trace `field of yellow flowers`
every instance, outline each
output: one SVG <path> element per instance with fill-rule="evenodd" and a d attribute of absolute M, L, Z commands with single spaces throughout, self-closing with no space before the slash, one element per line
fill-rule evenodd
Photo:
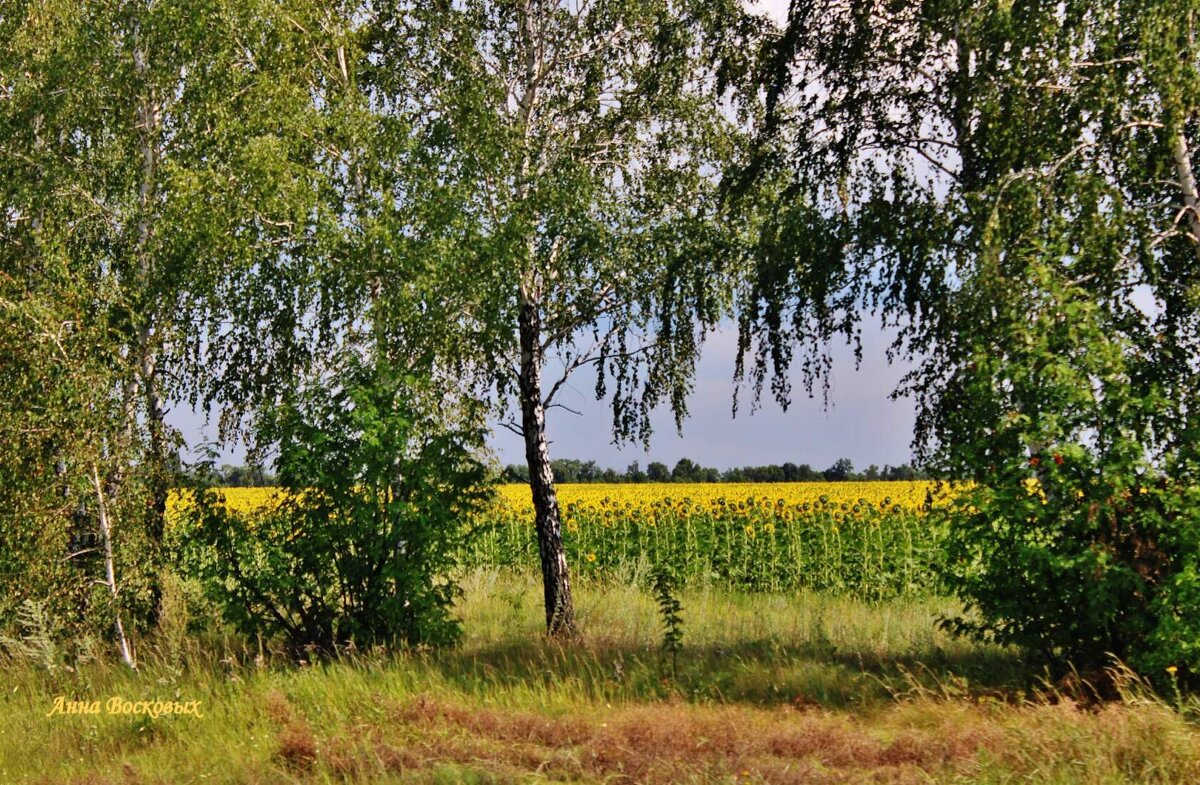
<path fill-rule="evenodd" d="M 713 583 L 737 590 L 778 592 L 805 589 L 843 593 L 871 599 L 928 593 L 932 588 L 937 535 L 925 512 L 941 502 L 933 482 L 839 482 L 835 483 L 724 484 L 582 484 L 557 486 L 568 558 L 582 579 L 638 578 L 655 565 L 670 564 L 688 581 Z M 533 531 L 534 515 L 528 486 L 503 484 L 489 513 L 479 522 L 464 555 L 465 566 L 536 569 L 538 556 Z M 221 491 L 228 509 L 246 514 L 268 510 L 278 501 L 275 488 L 228 488 Z"/>
<path fill-rule="evenodd" d="M 933 482 L 840 482 L 832 483 L 732 484 L 583 484 L 558 487 L 568 558 L 582 577 L 635 576 L 658 564 L 669 563 L 691 582 L 709 582 L 740 590 L 780 592 L 804 588 L 873 598 L 926 593 L 932 589 L 936 536 L 924 512 L 940 502 Z M 522 485 L 501 486 L 496 508 L 475 539 L 467 560 L 469 564 L 506 566 L 537 565 L 537 550 L 532 535 L 533 511 L 529 489 Z"/>

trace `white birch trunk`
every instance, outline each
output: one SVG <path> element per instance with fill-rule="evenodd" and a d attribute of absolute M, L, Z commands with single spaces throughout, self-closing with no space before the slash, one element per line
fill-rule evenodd
<path fill-rule="evenodd" d="M 105 584 L 108 588 L 113 601 L 118 646 L 123 661 L 133 670 L 137 668 L 130 642 L 125 632 L 118 604 L 119 594 L 116 579 L 112 543 L 112 528 L 105 496 L 97 468 L 92 464 L 90 477 L 97 500 L 99 519 L 103 541 L 103 548 L 105 567 Z"/>

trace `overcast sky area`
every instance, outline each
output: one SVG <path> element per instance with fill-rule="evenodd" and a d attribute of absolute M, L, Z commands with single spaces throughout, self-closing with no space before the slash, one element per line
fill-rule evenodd
<path fill-rule="evenodd" d="M 819 391 L 814 399 L 806 397 L 796 372 L 793 376 L 794 400 L 785 413 L 770 397 L 751 415 L 747 390 L 736 419 L 732 416 L 733 379 L 736 351 L 736 329 L 732 326 L 708 337 L 701 357 L 682 435 L 677 434 L 672 414 L 664 407 L 653 414 L 654 435 L 648 452 L 640 444 L 617 446 L 612 443 L 610 402 L 594 399 L 595 376 L 590 365 L 577 370 L 557 398 L 580 416 L 557 408 L 547 413 L 551 457 L 591 460 L 622 470 L 632 461 L 674 463 L 682 457 L 722 469 L 739 466 L 791 462 L 824 469 L 843 456 L 861 470 L 870 465 L 901 464 L 910 460 L 914 410 L 911 400 L 889 401 L 889 396 L 908 366 L 887 364 L 885 354 L 890 339 L 869 321 L 863 329 L 863 363 L 856 371 L 852 352 L 843 345 L 834 345 L 828 408 Z M 177 405 L 167 419 L 181 431 L 190 448 L 215 438 L 215 423 L 206 423 L 205 415 Z M 517 435 L 497 427 L 489 443 L 501 463 L 524 463 L 524 444 Z M 786 15 L 787 0 L 768 0 L 754 4 L 781 22 Z M 244 460 L 244 449 L 229 446 L 222 451 L 221 461 L 238 464 Z M 558 368 L 551 361 L 544 374 L 547 380 L 555 379 Z"/>
<path fill-rule="evenodd" d="M 734 327 L 709 336 L 702 353 L 682 437 L 677 434 L 672 413 L 665 406 L 653 414 L 654 433 L 648 453 L 639 445 L 613 446 L 610 403 L 594 400 L 595 375 L 590 366 L 575 372 L 556 400 L 583 414 L 578 416 L 558 408 L 547 413 L 551 456 L 596 460 L 601 465 L 622 469 L 631 462 L 662 461 L 670 466 L 683 457 L 722 469 L 750 465 L 791 462 L 824 469 L 841 457 L 849 458 L 857 469 L 910 461 L 914 407 L 910 400 L 889 401 L 889 396 L 908 366 L 888 365 L 885 354 L 891 339 L 870 323 L 863 328 L 863 363 L 856 372 L 852 351 L 835 343 L 828 409 L 824 404 L 819 389 L 812 400 L 804 394 L 798 371 L 792 374 L 794 399 L 785 413 L 766 393 L 758 412 L 750 413 L 748 390 L 743 390 L 737 418 L 732 417 L 733 376 L 736 354 L 736 331 Z M 490 442 L 503 463 L 524 463 L 523 441 L 511 432 L 498 428 Z M 550 363 L 545 376 L 551 380 L 557 367 Z"/>
<path fill-rule="evenodd" d="M 890 338 L 869 322 L 863 328 L 863 363 L 856 371 L 852 352 L 842 344 L 832 346 L 834 359 L 828 408 L 818 391 L 814 399 L 806 398 L 797 372 L 793 374 L 794 400 L 785 413 L 767 394 L 757 412 L 750 414 L 748 391 L 743 389 L 738 417 L 732 417 L 733 375 L 736 352 L 736 329 L 731 327 L 709 336 L 701 356 L 682 436 L 676 432 L 673 416 L 665 406 L 652 415 L 654 432 L 648 453 L 640 444 L 613 445 L 610 402 L 594 400 L 595 373 L 589 365 L 574 372 L 557 399 L 581 415 L 555 408 L 547 413 L 551 457 L 595 460 L 602 466 L 623 469 L 631 462 L 662 461 L 670 466 L 683 457 L 722 469 L 741 466 L 789 462 L 825 469 L 839 458 L 849 458 L 860 471 L 872 463 L 897 465 L 909 461 L 914 415 L 913 403 L 905 398 L 894 402 L 888 398 L 908 366 L 887 364 L 885 354 Z M 214 439 L 215 423 L 206 424 L 204 415 L 177 405 L 168 415 L 168 421 L 180 430 L 190 447 Z M 503 428 L 496 428 L 489 442 L 500 463 L 524 463 L 523 440 Z M 221 453 L 221 462 L 238 463 L 244 461 L 244 449 L 228 446 Z M 561 367 L 549 362 L 544 377 L 552 381 Z"/>

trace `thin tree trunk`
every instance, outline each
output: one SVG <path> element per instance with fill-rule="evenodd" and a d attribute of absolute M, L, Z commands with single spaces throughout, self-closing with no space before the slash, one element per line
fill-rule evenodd
<path fill-rule="evenodd" d="M 541 388 L 542 354 L 538 288 L 532 276 L 522 279 L 518 323 L 521 356 L 518 385 L 527 463 L 529 473 L 543 581 L 547 634 L 556 637 L 569 637 L 575 634 L 575 617 L 562 534 L 561 518 L 548 451 L 545 426 L 545 409 Z M 516 196 L 518 202 L 523 203 L 527 197 L 530 172 L 534 165 L 530 147 L 533 119 L 537 111 L 543 68 L 542 28 L 534 27 L 534 3 L 527 1 L 519 8 L 519 21 L 524 67 L 523 89 L 517 101 L 516 125 L 525 141 Z M 535 240 L 530 235 L 527 239 L 527 263 L 533 265 L 537 256 Z"/>
<path fill-rule="evenodd" d="M 158 379 L 157 352 L 153 331 L 157 318 L 155 299 L 148 296 L 154 272 L 150 246 L 153 230 L 151 216 L 157 194 L 157 170 L 159 159 L 158 135 L 161 125 L 162 108 L 148 79 L 149 66 L 146 52 L 141 43 L 140 29 L 135 29 L 133 58 L 135 73 L 147 82 L 142 86 L 145 92 L 139 105 L 137 119 L 141 134 L 142 163 L 138 195 L 140 212 L 135 247 L 137 266 L 136 274 L 144 310 L 135 345 L 136 375 L 131 378 L 131 386 L 140 383 L 150 439 L 152 474 L 150 484 L 151 498 L 144 525 L 151 549 L 150 561 L 156 573 L 159 569 L 167 496 L 169 492 L 167 442 L 164 405 Z M 160 592 L 158 581 L 154 580 L 151 584 L 150 624 L 156 624 L 159 618 Z M 132 399 L 135 388 L 127 391 Z"/>
<path fill-rule="evenodd" d="M 540 320 L 536 305 L 523 298 L 519 318 L 519 332 L 521 352 L 519 391 L 526 456 L 530 479 L 543 581 L 547 635 L 569 637 L 575 633 L 575 617 L 563 540 L 560 514 L 549 457 L 545 426 L 545 416 L 541 387 L 541 373 Z"/>
<path fill-rule="evenodd" d="M 1200 196 L 1191 161 L 1191 155 L 1187 141 L 1182 129 L 1175 133 L 1173 141 L 1173 157 L 1187 215 L 1188 227 L 1196 254 L 1200 258 Z"/>
<path fill-rule="evenodd" d="M 154 464 L 150 483 L 151 503 L 147 512 L 146 529 L 152 547 L 156 554 L 160 552 L 165 526 L 165 512 L 170 486 L 169 448 L 164 403 L 158 382 L 157 370 L 152 358 L 148 355 L 143 358 L 142 372 L 146 398 L 146 405 L 152 460 Z M 156 622 L 158 613 L 158 592 L 156 584 L 154 606 L 151 612 Z"/>
<path fill-rule="evenodd" d="M 136 670 L 136 665 L 129 640 L 126 635 L 120 614 L 112 544 L 112 529 L 105 497 L 97 468 L 94 463 L 91 467 L 91 480 L 97 499 L 98 513 L 102 536 L 106 578 L 105 585 L 109 588 L 113 603 L 118 646 L 123 660 L 130 668 Z"/>

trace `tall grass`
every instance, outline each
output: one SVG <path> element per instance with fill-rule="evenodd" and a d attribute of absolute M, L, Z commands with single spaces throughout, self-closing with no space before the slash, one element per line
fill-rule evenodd
<path fill-rule="evenodd" d="M 818 594 L 762 595 L 695 587 L 681 593 L 685 635 L 677 675 L 659 653 L 660 625 L 654 598 L 635 582 L 579 587 L 581 642 L 563 646 L 542 638 L 538 585 L 526 577 L 489 570 L 468 574 L 459 608 L 467 635 L 461 646 L 449 651 L 351 652 L 329 663 L 290 663 L 267 643 L 238 641 L 215 633 L 145 642 L 138 674 L 111 659 L 51 669 L 10 658 L 0 669 L 0 783 L 60 783 L 605 782 L 887 782 L 1180 783 L 1200 781 L 1200 736 L 1180 713 L 1125 674 L 1125 703 L 1089 709 L 1037 679 L 1011 651 L 955 640 L 934 628 L 936 616 L 956 609 L 944 599 L 902 599 L 880 604 Z M 204 717 L 46 716 L 58 694 L 83 701 L 118 696 L 199 701 Z"/>

